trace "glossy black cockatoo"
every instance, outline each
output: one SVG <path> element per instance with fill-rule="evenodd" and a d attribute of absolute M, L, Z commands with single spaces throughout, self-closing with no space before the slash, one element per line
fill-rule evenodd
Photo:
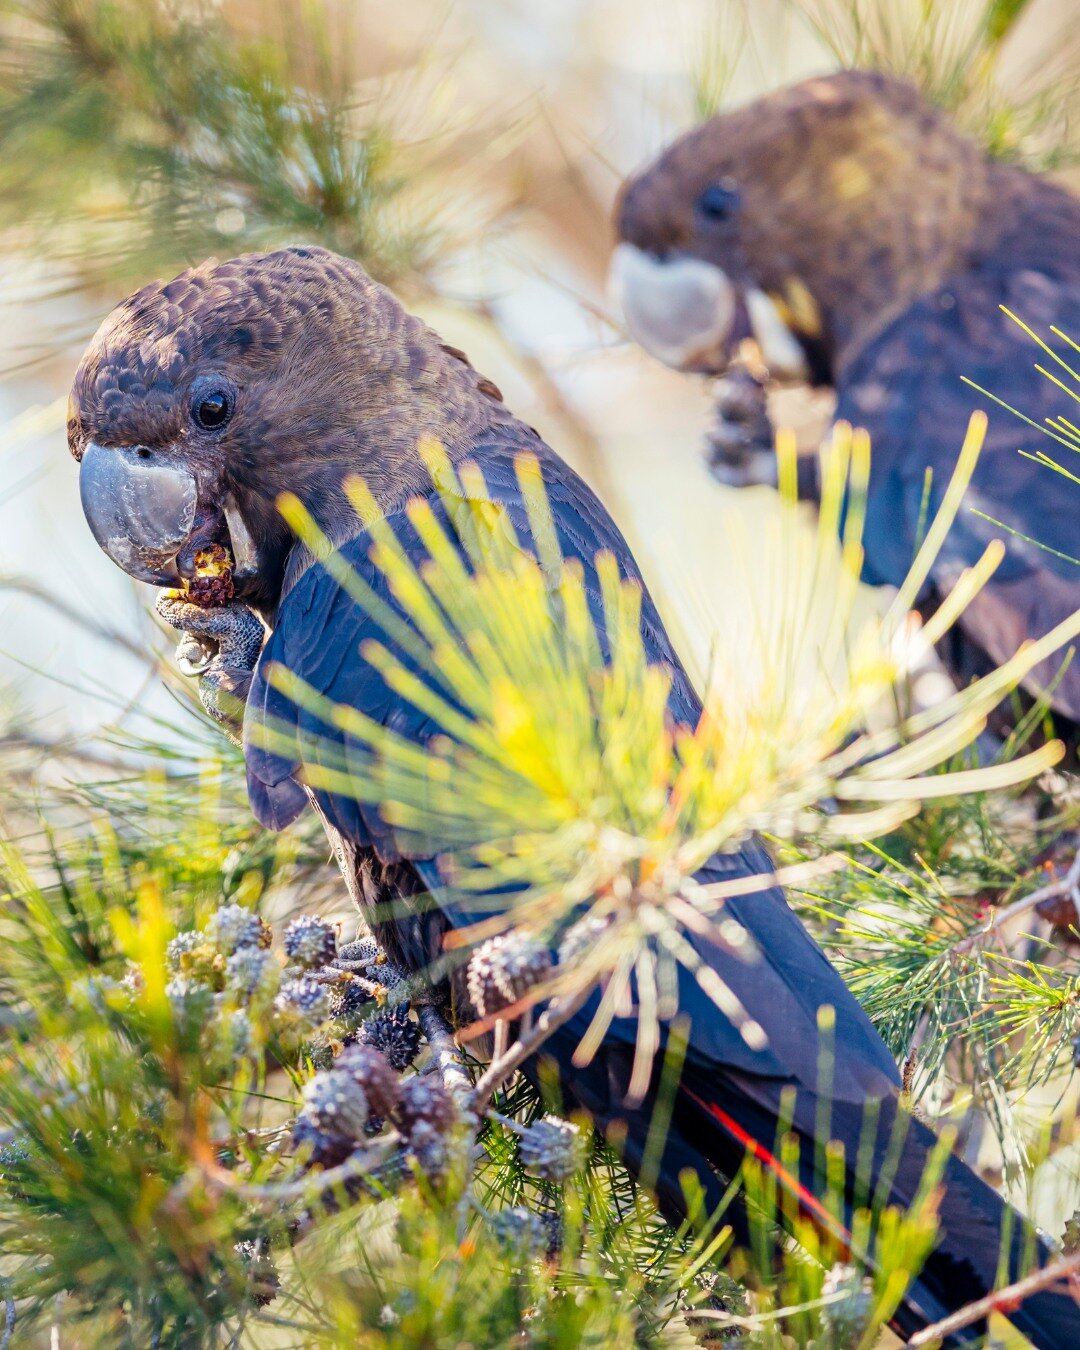
<path fill-rule="evenodd" d="M 1018 167 L 993 161 L 909 84 L 882 74 L 848 72 L 808 81 L 706 122 L 681 137 L 625 186 L 618 209 L 613 277 L 631 333 L 658 357 L 679 368 L 714 375 L 728 370 L 744 339 L 753 338 L 771 375 L 834 387 L 837 419 L 868 429 L 873 444 L 863 576 L 872 584 L 899 584 L 950 477 L 973 409 L 989 411 L 989 434 L 964 506 L 919 602 L 931 610 L 994 536 L 1005 540 L 1007 557 L 956 627 L 941 655 L 961 683 L 1009 658 L 1026 638 L 1040 636 L 1080 606 L 1080 544 L 1075 523 L 1080 489 L 1017 451 L 1046 451 L 1075 473 L 1074 452 L 1039 432 L 1046 418 L 1072 417 L 1072 398 L 1035 368 L 1040 362 L 1068 386 L 1070 378 L 1001 307 L 1043 336 L 1071 367 L 1078 355 L 1051 327 L 1080 340 L 1080 202 L 1061 189 Z M 755 454 L 731 434 L 716 466 L 728 483 L 776 480 L 768 442 Z M 1071 662 L 1053 693 L 1052 706 L 1067 722 L 1080 723 L 1080 661 Z M 1046 690 L 1062 667 L 1060 655 L 1037 666 L 1026 682 L 1030 691 Z M 754 420 L 754 400 L 734 386 L 734 431 Z M 1037 425 L 1027 426 L 993 400 L 998 398 Z M 762 441 L 761 417 L 747 441 Z"/>
<path fill-rule="evenodd" d="M 410 498 L 425 497 L 449 528 L 449 516 L 417 448 L 421 438 L 434 437 L 454 462 L 473 461 L 527 548 L 532 538 L 514 463 L 521 451 L 539 459 L 563 556 L 581 560 L 597 632 L 605 624 L 594 558 L 607 549 L 628 579 L 641 580 L 628 546 L 596 495 L 502 402 L 497 389 L 352 262 L 316 248 L 296 248 L 196 267 L 167 284 L 153 283 L 120 305 L 97 333 L 75 377 L 68 439 L 79 468 L 84 511 L 99 543 L 131 575 L 163 586 L 217 583 L 197 561 L 225 549 L 234 561 L 233 594 L 168 600 L 162 610 L 203 654 L 206 700 L 221 712 L 223 691 L 245 703 L 244 735 L 250 802 L 261 823 L 279 830 L 312 805 L 321 817 L 355 901 L 392 957 L 409 971 L 425 971 L 442 953 L 444 933 L 476 915 L 444 893 L 437 857 L 405 856 L 378 810 L 305 783 L 302 748 L 315 732 L 339 743 L 346 734 L 290 703 L 266 676 L 270 663 L 281 663 L 322 694 L 422 743 L 437 729 L 390 689 L 361 652 L 362 641 L 380 630 L 290 531 L 276 504 L 283 490 L 297 495 L 357 574 L 394 608 L 392 591 L 370 558 L 371 541 L 342 490 L 343 479 L 360 474 L 413 559 L 425 554 L 404 508 Z M 785 1177 L 812 1216 L 825 1219 L 810 1190 L 820 1057 L 818 1009 L 836 1009 L 831 1129 L 854 1166 L 865 1105 L 876 1102 L 879 1122 L 875 1171 L 880 1171 L 892 1123 L 905 1121 L 903 1151 L 889 1193 L 898 1204 L 912 1200 L 933 1135 L 902 1114 L 895 1063 L 862 1010 L 774 886 L 730 901 L 730 912 L 753 936 L 761 958 L 750 964 L 700 938 L 691 939 L 765 1031 L 752 1047 L 687 976 L 679 989 L 681 1009 L 691 1020 L 689 1044 L 656 1188 L 665 1212 L 677 1217 L 684 1202 L 679 1173 L 692 1168 L 714 1202 L 750 1148 L 770 1160 L 784 1088 L 797 1089 L 793 1128 L 803 1136 L 804 1177 Z M 898 1317 L 909 1329 L 932 1320 L 994 1286 L 1006 1208 L 994 1192 L 955 1159 L 946 1172 L 941 1242 Z M 636 1036 L 632 1017 L 617 1018 L 588 1068 L 571 1068 L 571 1056 L 596 1007 L 593 1003 L 547 1041 L 542 1054 L 557 1069 L 563 1101 L 589 1111 L 602 1129 L 620 1121 L 628 1166 L 641 1164 L 654 1096 L 631 1108 L 626 1104 Z M 1067 1295 L 1044 1291 L 1021 1306 L 1015 1318 L 1044 1350 L 1080 1345 L 1080 1310 Z M 649 658 L 671 672 L 670 717 L 694 725 L 702 708 L 646 592 L 640 621 Z M 769 874 L 770 862 L 756 841 L 714 858 L 700 875 L 704 881 Z M 1011 1226 L 1010 1273 L 1019 1270 L 1024 1243 L 1020 1219 Z M 271 723 L 277 735 L 271 750 L 260 732 Z M 437 909 L 420 899 L 429 891 L 442 897 Z M 401 651 L 400 638 L 383 631 L 382 640 Z"/>

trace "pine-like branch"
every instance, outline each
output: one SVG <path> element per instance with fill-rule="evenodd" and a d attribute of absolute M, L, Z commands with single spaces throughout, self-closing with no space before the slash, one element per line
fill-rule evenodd
<path fill-rule="evenodd" d="M 1080 1271 L 1080 1253 L 1074 1253 L 1050 1264 L 1016 1282 L 966 1306 L 955 1313 L 923 1329 L 911 1337 L 908 1342 L 909 1350 L 916 1350 L 938 1343 L 951 1334 L 986 1319 L 995 1312 L 1003 1312 L 1007 1314 L 1032 1295 L 1066 1281 L 1074 1282 Z"/>

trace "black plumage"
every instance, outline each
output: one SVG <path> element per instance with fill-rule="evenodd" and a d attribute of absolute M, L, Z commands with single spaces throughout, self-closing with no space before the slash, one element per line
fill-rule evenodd
<path fill-rule="evenodd" d="M 944 652 L 951 667 L 963 681 L 1009 659 L 1027 639 L 1041 637 L 1080 606 L 1079 488 L 1019 452 L 1048 453 L 1071 473 L 1075 452 L 1041 434 L 1037 426 L 1070 411 L 1068 394 L 1035 368 L 1038 363 L 1067 378 L 1002 307 L 1048 337 L 1063 359 L 1078 356 L 1050 328 L 1080 336 L 1080 275 L 1071 245 L 1080 229 L 1080 204 L 1055 193 L 1034 198 L 1000 247 L 913 304 L 852 358 L 837 383 L 837 417 L 869 430 L 874 448 L 865 537 L 865 578 L 873 584 L 899 585 L 948 482 L 967 420 L 977 407 L 989 412 L 986 440 L 962 509 L 934 565 L 920 602 L 930 611 L 994 538 L 1006 542 L 1004 561 L 967 610 Z M 1037 666 L 1025 682 L 1030 690 L 1053 688 L 1052 705 L 1073 727 L 1062 726 L 1074 741 L 1080 717 L 1080 663 L 1057 654 Z M 1000 399 L 1038 425 L 1028 426 L 996 401 Z"/>

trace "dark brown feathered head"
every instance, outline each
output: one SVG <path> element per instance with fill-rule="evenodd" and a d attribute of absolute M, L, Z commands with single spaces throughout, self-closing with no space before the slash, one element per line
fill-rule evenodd
<path fill-rule="evenodd" d="M 805 82 L 707 122 L 685 135 L 625 186 L 620 203 L 614 275 L 629 325 L 638 339 L 676 367 L 710 371 L 723 368 L 737 339 L 755 334 L 772 364 L 797 368 L 809 351 L 828 368 L 890 311 L 937 285 L 967 257 L 984 222 L 995 167 L 908 83 L 881 74 L 849 72 Z"/>
<path fill-rule="evenodd" d="M 240 596 L 270 609 L 277 599 L 285 556 L 293 542 L 275 506 L 281 491 L 294 491 L 334 537 L 356 520 L 341 491 L 343 477 L 358 472 L 387 509 L 425 481 L 416 443 L 427 434 L 439 439 L 454 453 L 489 422 L 505 417 L 495 389 L 355 263 L 319 248 L 298 248 L 205 263 L 168 282 L 148 285 L 114 309 L 95 336 L 75 375 L 68 428 L 69 449 L 80 462 L 84 508 L 99 543 L 127 572 L 163 585 L 191 575 L 195 552 L 217 542 L 232 544 Z"/>

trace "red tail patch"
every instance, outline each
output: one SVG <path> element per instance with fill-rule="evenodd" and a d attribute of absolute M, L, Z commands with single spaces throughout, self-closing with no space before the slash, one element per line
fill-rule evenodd
<path fill-rule="evenodd" d="M 762 1163 L 798 1201 L 801 1209 L 814 1221 L 833 1234 L 844 1246 L 846 1256 L 850 1250 L 851 1234 L 774 1154 L 763 1144 L 746 1131 L 740 1124 L 717 1104 L 703 1099 L 682 1085 L 681 1091 L 709 1114 L 758 1161 Z"/>

